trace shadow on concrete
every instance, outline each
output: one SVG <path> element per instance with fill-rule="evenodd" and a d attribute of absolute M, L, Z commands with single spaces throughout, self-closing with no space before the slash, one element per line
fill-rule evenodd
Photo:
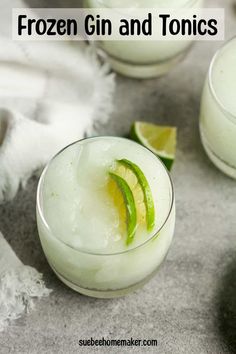
<path fill-rule="evenodd" d="M 36 218 L 36 191 L 39 177 L 34 176 L 29 180 L 25 189 L 20 189 L 13 201 L 7 202 L 0 206 L 0 229 L 6 239 L 21 261 L 25 264 L 36 268 L 42 274 L 45 281 L 49 288 L 55 290 L 59 288 L 62 294 L 67 293 L 77 295 L 75 292 L 64 286 L 62 282 L 58 280 L 48 263 L 44 254 L 40 241 L 37 229 Z"/>
<path fill-rule="evenodd" d="M 229 265 L 225 274 L 221 281 L 218 302 L 217 324 L 219 329 L 219 331 L 221 338 L 227 347 L 230 353 L 236 353 L 236 256 L 233 261 Z"/>
<path fill-rule="evenodd" d="M 0 206 L 1 219 L 0 222 L 0 229 L 6 239 L 15 251 L 16 250 L 17 255 L 23 263 L 35 267 L 42 272 L 49 269 L 48 265 L 42 250 L 37 230 L 35 210 L 36 202 L 36 191 L 38 178 L 33 176 L 28 183 L 25 189 L 20 189 L 13 201 L 5 203 Z"/>
<path fill-rule="evenodd" d="M 233 10 L 236 17 L 236 3 L 234 4 L 233 5 Z"/>

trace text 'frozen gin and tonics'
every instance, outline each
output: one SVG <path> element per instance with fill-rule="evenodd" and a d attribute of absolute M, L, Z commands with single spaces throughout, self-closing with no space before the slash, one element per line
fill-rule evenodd
<path fill-rule="evenodd" d="M 218 34 L 217 20 L 212 18 L 213 19 L 206 20 L 201 18 L 197 18 L 197 15 L 193 15 L 193 19 L 187 18 L 183 19 L 171 18 L 171 15 L 167 14 L 160 14 L 156 16 L 158 16 L 161 22 L 160 31 L 161 36 L 167 36 L 168 34 L 174 36 L 180 34 L 183 36 L 190 36 L 194 35 L 195 36 L 199 35 L 204 36 L 207 34 L 214 36 Z M 122 36 L 141 36 L 139 35 L 152 36 L 153 34 L 153 24 L 152 13 L 148 13 L 147 18 L 141 20 L 136 18 L 126 19 L 120 19 L 119 34 Z M 85 30 L 86 34 L 90 36 L 92 35 L 101 36 L 112 35 L 112 24 L 111 20 L 107 19 L 102 19 L 100 15 L 95 16 L 91 15 L 87 15 L 85 19 Z"/>
<path fill-rule="evenodd" d="M 131 9 L 99 9 L 36 9 L 34 13 L 28 9 L 13 9 L 13 31 L 12 35 L 14 40 L 82 40 L 86 39 L 93 40 L 168 40 L 224 40 L 224 9 L 185 9 L 180 11 L 163 9 Z"/>

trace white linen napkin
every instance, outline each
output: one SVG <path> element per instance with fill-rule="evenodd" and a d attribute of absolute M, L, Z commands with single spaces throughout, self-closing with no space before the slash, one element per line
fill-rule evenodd
<path fill-rule="evenodd" d="M 24 185 L 34 171 L 46 164 L 50 158 L 62 148 L 68 144 L 83 137 L 85 133 L 89 133 L 96 121 L 103 122 L 107 119 L 112 106 L 112 94 L 114 87 L 114 76 L 107 74 L 107 68 L 99 64 L 92 49 L 76 42 L 15 42 L 11 40 L 11 8 L 16 7 L 27 7 L 22 1 L 18 0 L 11 1 L 1 0 L 0 9 L 0 202 L 12 199 L 15 195 L 20 185 Z M 10 319 L 16 319 L 23 313 L 32 307 L 31 297 L 40 297 L 49 294 L 42 281 L 42 276 L 35 269 L 23 265 L 0 233 L 0 330 L 4 328 Z"/>
<path fill-rule="evenodd" d="M 33 299 L 49 295 L 51 290 L 47 289 L 42 279 L 42 275 L 35 269 L 29 266 L 25 266 L 19 259 L 4 238 L 0 231 L 0 332 L 7 326 L 10 321 L 18 318 L 23 314 L 29 312 L 34 306 Z"/>

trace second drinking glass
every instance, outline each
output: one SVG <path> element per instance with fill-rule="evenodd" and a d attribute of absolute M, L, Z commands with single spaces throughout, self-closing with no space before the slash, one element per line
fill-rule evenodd
<path fill-rule="evenodd" d="M 222 49 L 217 52 L 212 61 L 204 89 L 202 99 L 200 119 L 200 127 L 202 142 L 207 154 L 214 164 L 222 171 L 231 177 L 236 178 L 236 155 L 235 151 L 236 145 L 236 37 L 224 45 Z"/>
<path fill-rule="evenodd" d="M 158 40 L 154 41 L 144 40 L 137 41 L 127 40 L 123 41 L 102 41 L 98 43 L 98 47 L 106 54 L 109 62 L 114 70 L 123 75 L 136 78 L 147 78 L 159 76 L 164 74 L 171 70 L 184 56 L 192 43 L 191 41 L 181 40 L 170 41 L 168 40 Z M 129 11 L 143 8 L 162 9 L 173 9 L 177 11 L 201 8 L 204 2 L 203 0 L 145 0 L 131 0 L 127 1 L 119 0 L 110 1 L 106 0 L 84 0 L 84 7 L 92 9 L 97 8 L 108 8 L 117 11 L 118 8 L 129 8 Z"/>

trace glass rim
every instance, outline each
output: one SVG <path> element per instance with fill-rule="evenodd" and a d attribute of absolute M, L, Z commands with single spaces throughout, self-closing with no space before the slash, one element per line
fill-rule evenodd
<path fill-rule="evenodd" d="M 236 35 L 225 42 L 224 42 L 224 43 L 217 51 L 214 55 L 211 61 L 210 66 L 208 72 L 208 84 L 210 91 L 211 94 L 218 105 L 223 112 L 227 114 L 227 116 L 228 116 L 236 122 L 236 114 L 232 112 L 226 106 L 221 100 L 214 87 L 213 78 L 213 73 L 214 67 L 218 58 L 226 47 L 231 43 L 231 42 L 236 41 Z"/>
<path fill-rule="evenodd" d="M 184 5 L 179 8 L 181 8 L 189 6 L 192 4 L 196 3 L 198 0 L 185 0 L 184 4 L 182 4 Z M 104 4 L 104 0 L 97 0 L 97 2 L 104 6 L 106 8 L 114 8 L 116 7 L 112 7 L 108 5 Z"/>
<path fill-rule="evenodd" d="M 174 190 L 173 182 L 169 173 L 169 172 L 163 162 L 149 149 L 141 145 L 134 141 L 130 140 L 126 138 L 113 136 L 98 136 L 96 137 L 92 137 L 80 139 L 73 142 L 61 149 L 58 153 L 53 156 L 44 168 L 40 177 L 37 188 L 36 197 L 36 205 L 39 216 L 44 226 L 50 233 L 58 242 L 63 244 L 74 251 L 89 255 L 98 256 L 112 256 L 119 255 L 134 251 L 142 247 L 152 241 L 161 231 L 169 220 L 171 213 L 173 209 L 175 197 Z M 48 224 L 44 216 L 43 209 L 40 198 L 44 180 L 46 174 L 52 162 L 62 153 L 68 148 L 79 143 L 83 143 L 84 141 L 91 140 L 103 139 L 107 138 L 123 140 L 127 140 L 132 143 L 135 144 L 151 153 L 156 159 L 158 159 L 165 171 L 170 184 L 171 201 L 167 215 L 160 227 L 152 233 L 150 237 L 142 243 L 133 248 L 122 251 L 111 253 L 104 253 L 94 252 L 80 248 L 72 246 L 55 236 L 51 228 Z"/>

